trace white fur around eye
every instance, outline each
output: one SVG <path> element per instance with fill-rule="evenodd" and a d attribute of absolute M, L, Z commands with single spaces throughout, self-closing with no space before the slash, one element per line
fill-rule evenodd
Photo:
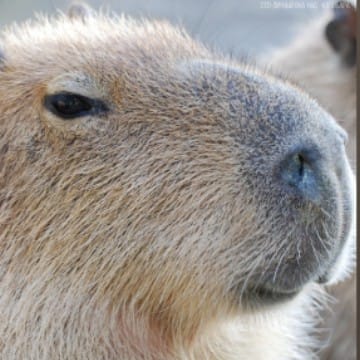
<path fill-rule="evenodd" d="M 59 76 L 54 78 L 48 83 L 46 91 L 47 94 L 54 94 L 60 92 L 64 92 L 75 93 L 86 97 L 104 99 L 107 95 L 106 93 L 96 81 L 96 80 L 83 73 L 79 72 L 71 72 Z"/>

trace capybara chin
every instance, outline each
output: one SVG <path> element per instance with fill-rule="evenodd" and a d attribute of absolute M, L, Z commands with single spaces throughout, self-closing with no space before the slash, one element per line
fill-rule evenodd
<path fill-rule="evenodd" d="M 314 344 L 308 332 L 321 301 L 322 285 L 339 280 L 347 270 L 353 239 L 353 181 L 344 146 L 346 134 L 320 106 L 302 91 L 264 71 L 212 52 L 182 31 L 164 22 L 138 21 L 81 11 L 79 16 L 61 16 L 9 28 L 1 34 L 0 111 L 0 359 L 120 359 L 124 360 L 255 359 L 315 359 Z"/>

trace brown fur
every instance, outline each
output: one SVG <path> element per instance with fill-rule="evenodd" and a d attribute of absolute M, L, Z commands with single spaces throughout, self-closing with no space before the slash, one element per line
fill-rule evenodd
<path fill-rule="evenodd" d="M 322 106 L 330 111 L 349 134 L 347 149 L 353 168 L 356 166 L 356 66 L 348 66 L 342 62 L 341 57 L 331 47 L 325 36 L 326 25 L 333 19 L 333 14 L 330 10 L 319 19 L 303 26 L 305 30 L 299 31 L 298 38 L 293 41 L 290 46 L 277 50 L 272 54 L 267 54 L 263 59 L 268 63 L 295 81 L 319 101 Z M 357 343 L 356 336 L 356 278 L 355 271 L 349 280 L 328 289 L 330 293 L 334 298 L 330 307 L 323 316 L 324 320 L 320 326 L 324 331 L 327 345 L 321 353 L 321 359 L 332 360 L 344 359 L 355 360 Z M 351 24 L 355 30 L 356 25 Z"/>
<path fill-rule="evenodd" d="M 314 298 L 321 294 L 321 287 L 316 281 L 334 259 L 333 251 L 341 250 L 350 217 L 350 174 L 342 144 L 343 133 L 331 117 L 303 92 L 265 72 L 213 53 L 181 31 L 163 22 L 149 22 L 91 14 L 87 19 L 61 17 L 12 28 L 0 35 L 4 50 L 4 63 L 0 76 L 0 352 L 2 359 L 121 359 L 125 360 L 196 359 L 311 359 L 314 344 L 307 334 L 318 311 Z M 290 196 L 275 175 L 278 163 L 303 140 L 315 145 L 327 165 L 322 171 L 331 200 L 320 205 Z M 44 97 L 66 90 L 107 103 L 107 113 L 65 120 L 44 108 Z M 260 286 L 270 275 L 276 285 L 281 279 L 291 286 L 295 280 L 301 281 L 297 296 L 265 306 L 257 304 L 262 294 L 249 291 Z"/>

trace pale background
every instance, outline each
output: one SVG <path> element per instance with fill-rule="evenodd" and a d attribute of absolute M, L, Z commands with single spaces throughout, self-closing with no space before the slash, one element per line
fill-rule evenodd
<path fill-rule="evenodd" d="M 152 18 L 165 18 L 176 24 L 181 24 L 194 36 L 201 39 L 205 43 L 235 55 L 243 54 L 256 55 L 273 47 L 286 44 L 300 27 L 322 11 L 324 7 L 330 6 L 336 1 L 316 0 L 301 1 L 293 0 L 264 1 L 259 0 L 126 0 L 90 0 L 86 2 L 95 8 L 102 6 L 118 13 L 122 12 L 135 16 L 144 16 Z M 0 27 L 15 21 L 20 22 L 32 16 L 36 13 L 54 14 L 57 9 L 64 10 L 68 7 L 69 1 L 59 0 L 0 0 Z"/>

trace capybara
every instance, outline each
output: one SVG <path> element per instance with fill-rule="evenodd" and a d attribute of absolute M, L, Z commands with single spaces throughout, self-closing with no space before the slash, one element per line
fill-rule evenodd
<path fill-rule="evenodd" d="M 82 359 L 86 360 L 113 359 L 129 360 L 252 359 L 280 360 L 316 358 L 316 342 L 311 332 L 324 300 L 324 285 L 335 282 L 344 277 L 349 269 L 354 245 L 354 180 L 345 150 L 346 134 L 333 117 L 301 89 L 267 71 L 212 51 L 169 23 L 106 15 L 81 8 L 70 13 L 10 27 L 1 33 L 0 120 L 0 358 L 8 360 Z"/>

